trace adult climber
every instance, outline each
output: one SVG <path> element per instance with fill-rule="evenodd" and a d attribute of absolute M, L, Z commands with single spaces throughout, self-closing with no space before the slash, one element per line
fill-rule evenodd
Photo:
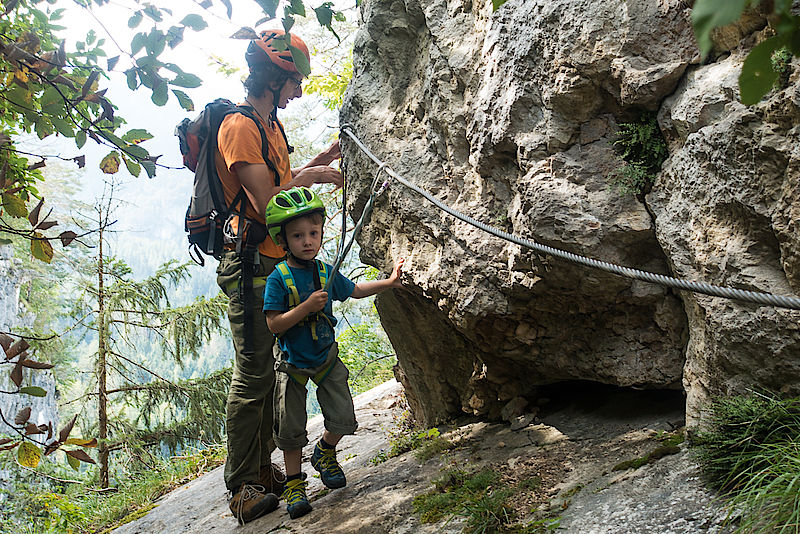
<path fill-rule="evenodd" d="M 226 116 L 219 128 L 216 164 L 228 205 L 232 205 L 241 191 L 244 195 L 244 220 L 239 216 L 232 217 L 228 224 L 227 234 L 231 237 L 217 269 L 217 283 L 230 299 L 228 315 L 235 351 L 235 358 L 226 411 L 228 450 L 224 478 L 229 494 L 229 507 L 241 525 L 276 509 L 285 478 L 280 470 L 270 462 L 275 445 L 272 434 L 273 420 L 273 394 L 275 382 L 273 349 L 274 337 L 267 327 L 262 309 L 265 280 L 286 253 L 266 237 L 265 210 L 270 199 L 280 191 L 294 187 L 327 184 L 342 185 L 341 173 L 328 165 L 340 157 L 338 140 L 300 169 L 291 169 L 289 159 L 290 149 L 276 111 L 302 95 L 303 74 L 293 60 L 291 49 L 310 60 L 308 48 L 300 38 L 280 30 L 266 30 L 248 44 L 246 55 L 250 73 L 244 82 L 247 97 L 242 104 L 260 123 L 266 135 L 268 158 L 263 157 L 261 132 L 255 122 L 245 114 L 233 113 Z"/>

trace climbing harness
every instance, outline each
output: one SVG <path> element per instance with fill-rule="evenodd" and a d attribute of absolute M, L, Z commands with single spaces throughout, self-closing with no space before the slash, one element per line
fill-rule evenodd
<path fill-rule="evenodd" d="M 276 266 L 289 295 L 289 310 L 293 309 L 301 303 L 299 293 L 290 268 L 287 262 L 283 261 Z M 327 266 L 324 262 L 315 259 L 316 268 L 314 272 L 314 284 L 316 290 L 325 287 L 328 279 L 328 271 Z M 300 324 L 308 324 L 314 341 L 318 340 L 316 329 L 318 317 L 323 317 L 330 325 L 330 320 L 321 310 L 305 317 Z"/>
<path fill-rule="evenodd" d="M 531 240 L 519 237 L 476 220 L 446 205 L 430 193 L 403 178 L 375 156 L 353 132 L 352 126 L 346 124 L 341 127 L 342 134 L 347 136 L 374 162 L 379 166 L 372 184 L 372 191 L 361 219 L 356 226 L 357 231 L 371 209 L 375 199 L 388 187 L 391 178 L 419 194 L 439 208 L 460 220 L 502 239 L 536 251 L 574 263 L 598 269 L 625 277 L 696 293 L 776 307 L 800 310 L 800 298 L 793 296 L 784 296 L 713 285 L 703 282 L 690 281 L 622 266 L 578 255 L 541 244 Z M 375 192 L 375 187 L 381 172 L 385 172 L 388 177 L 379 190 Z M 332 270 L 332 277 L 341 263 L 343 256 L 338 259 Z M 355 238 L 355 234 L 344 253 L 345 254 Z"/>

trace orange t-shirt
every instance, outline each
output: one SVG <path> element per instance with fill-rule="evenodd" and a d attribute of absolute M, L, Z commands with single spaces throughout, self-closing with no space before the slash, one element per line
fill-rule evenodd
<path fill-rule="evenodd" d="M 242 187 L 240 180 L 232 168 L 236 163 L 257 164 L 264 164 L 259 130 L 253 120 L 240 113 L 231 113 L 225 117 L 218 131 L 218 150 L 216 156 L 216 167 L 223 187 L 226 203 L 231 203 Z M 264 128 L 269 146 L 268 151 L 270 161 L 274 164 L 280 175 L 280 183 L 284 184 L 292 180 L 288 150 L 282 133 L 278 124 L 268 124 L 257 117 Z M 269 236 L 258 246 L 261 254 L 276 258 L 285 256 L 283 249 L 275 244 Z M 256 213 L 251 203 L 247 201 L 246 217 L 265 225 L 265 213 Z M 268 167 L 267 172 L 269 181 L 274 185 L 274 175 Z M 238 217 L 234 217 L 232 223 L 234 229 L 238 228 Z"/>

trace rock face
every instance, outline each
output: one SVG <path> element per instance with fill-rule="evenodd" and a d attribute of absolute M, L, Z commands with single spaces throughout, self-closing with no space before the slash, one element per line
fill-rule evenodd
<path fill-rule="evenodd" d="M 738 75 L 744 55 L 736 52 L 726 59 L 694 70 L 682 83 L 678 91 L 661 105 L 660 120 L 671 146 L 670 155 L 647 202 L 656 215 L 657 235 L 677 276 L 705 280 L 745 289 L 783 294 L 800 294 L 800 130 L 800 83 L 795 82 L 752 109 L 736 101 Z M 683 295 L 690 330 L 684 378 L 689 416 L 697 418 L 704 403 L 712 396 L 744 393 L 746 388 L 755 386 L 794 395 L 800 394 L 800 312 L 763 307 L 692 294 Z"/>
<path fill-rule="evenodd" d="M 499 10 L 467 0 L 366 0 L 354 53 L 355 72 L 340 116 L 383 162 L 448 205 L 486 224 L 559 249 L 639 269 L 775 293 L 799 292 L 797 133 L 798 83 L 751 111 L 737 103 L 736 77 L 744 56 L 740 51 L 701 66 L 689 18 L 690 7 L 683 1 L 508 0 Z M 536 395 L 537 386 L 573 379 L 624 386 L 687 389 L 689 422 L 696 422 L 708 395 L 738 391 L 751 384 L 794 390 L 797 385 L 798 313 L 685 294 L 574 265 L 501 240 L 446 214 L 397 182 L 379 200 L 360 238 L 363 261 L 388 269 L 393 258 L 406 257 L 406 290 L 381 295 L 376 302 L 385 328 L 396 349 L 412 408 L 420 419 L 431 423 L 463 410 L 492 418 L 516 416 Z M 644 111 L 658 112 L 670 155 L 649 196 L 636 199 L 611 189 L 608 177 L 623 166 L 613 147 L 619 124 L 632 121 Z M 349 200 L 357 214 L 365 204 L 376 167 L 353 143 L 343 143 L 350 184 Z M 741 23 L 715 35 L 717 52 L 754 44 L 752 32 L 765 26 L 764 16 L 754 13 Z"/>
<path fill-rule="evenodd" d="M 33 372 L 27 369 L 23 373 L 23 386 L 39 386 L 49 393 L 44 398 L 18 394 L 0 394 L 0 412 L 9 420 L 13 421 L 15 415 L 23 408 L 28 406 L 32 407 L 30 421 L 37 424 L 45 424 L 52 422 L 55 427 L 58 423 L 58 415 L 55 380 L 51 370 L 37 370 Z M 20 288 L 25 279 L 22 271 L 19 267 L 19 261 L 14 258 L 11 246 L 0 246 L 0 332 L 17 331 L 29 323 L 19 304 Z M 17 388 L 10 378 L 11 365 L 0 366 L 0 391 L 15 391 Z M 13 434 L 13 430 L 0 419 L 0 434 L 6 433 Z M 5 360 L 5 355 L 0 350 L 0 359 Z"/>

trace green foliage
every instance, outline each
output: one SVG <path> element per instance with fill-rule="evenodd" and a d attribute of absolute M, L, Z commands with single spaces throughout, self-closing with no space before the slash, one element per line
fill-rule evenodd
<path fill-rule="evenodd" d="M 740 516 L 739 532 L 778 532 L 795 531 L 800 517 L 800 410 L 800 398 L 782 399 L 772 395 L 754 393 L 750 395 L 718 399 L 710 407 L 710 423 L 708 429 L 697 434 L 695 441 L 698 459 L 709 484 L 726 492 L 730 498 L 730 514 Z"/>
<path fill-rule="evenodd" d="M 304 86 L 305 91 L 310 94 L 317 94 L 323 98 L 323 102 L 326 108 L 332 111 L 338 110 L 342 105 L 344 93 L 353 75 L 353 63 L 352 52 L 350 52 L 347 57 L 341 60 L 337 64 L 338 70 L 329 70 L 326 74 L 320 75 L 312 75 Z"/>
<path fill-rule="evenodd" d="M 355 395 L 361 393 L 385 382 L 393 377 L 392 368 L 396 362 L 396 358 L 386 337 L 380 329 L 377 321 L 367 319 L 363 322 L 347 328 L 337 339 L 340 357 L 351 372 L 349 381 L 351 392 Z"/>
<path fill-rule="evenodd" d="M 433 491 L 415 497 L 412 505 L 415 512 L 419 514 L 423 523 L 433 523 L 450 516 L 458 515 L 466 518 L 466 524 L 463 532 L 470 534 L 477 533 L 500 532 L 513 521 L 514 513 L 507 503 L 508 499 L 513 495 L 513 489 L 501 486 L 498 473 L 490 468 L 485 468 L 477 472 L 470 472 L 459 469 L 451 469 L 435 480 Z"/>
<path fill-rule="evenodd" d="M 152 463 L 146 464 L 139 463 L 116 475 L 120 482 L 115 493 L 103 495 L 87 490 L 83 484 L 73 484 L 53 487 L 44 491 L 31 490 L 28 483 L 4 494 L 6 501 L 0 515 L 0 532 L 4 534 L 34 533 L 39 534 L 62 534 L 68 532 L 98 532 L 136 519 L 154 507 L 155 500 L 177 486 L 185 483 L 209 471 L 224 462 L 227 450 L 222 444 L 205 448 L 190 450 L 179 456 L 168 459 L 152 458 Z"/>
<path fill-rule="evenodd" d="M 654 179 L 668 155 L 666 143 L 658 125 L 655 114 L 651 113 L 645 113 L 636 122 L 620 124 L 620 130 L 614 143 L 615 148 L 625 164 L 622 168 L 611 174 L 610 178 L 613 187 L 623 194 L 642 194 L 647 192 L 652 185 Z"/>
<path fill-rule="evenodd" d="M 800 17 L 792 12 L 792 0 L 774 0 L 770 25 L 774 35 L 754 47 L 745 60 L 739 79 L 739 84 L 742 104 L 751 105 L 758 103 L 774 86 L 780 75 L 771 60 L 775 52 L 785 48 L 794 56 L 800 56 Z M 712 30 L 730 24 L 739 19 L 745 9 L 758 5 L 760 0 L 696 0 L 692 10 L 692 19 L 697 39 L 704 56 L 712 50 Z"/>
<path fill-rule="evenodd" d="M 159 7 L 151 3 L 132 3 L 127 24 L 135 33 L 128 44 L 118 33 L 108 33 L 104 1 L 75 0 L 64 7 L 54 7 L 55 0 L 13 0 L 4 3 L 4 15 L 0 20 L 0 119 L 0 216 L 29 217 L 30 227 L 24 230 L 13 228 L 0 219 L 0 244 L 8 242 L 2 233 L 15 233 L 29 238 L 33 255 L 46 263 L 52 260 L 53 252 L 52 240 L 59 238 L 65 247 L 76 237 L 74 232 L 68 231 L 50 237 L 42 231 L 55 225 L 55 221 L 40 220 L 38 214 L 41 204 L 32 210 L 27 204 L 32 197 L 39 198 L 34 183 L 39 176 L 35 170 L 55 158 L 71 161 L 81 169 L 86 163 L 85 154 L 69 158 L 30 154 L 39 161 L 30 165 L 26 160 L 4 166 L 13 155 L 21 154 L 12 139 L 21 134 L 34 134 L 42 140 L 55 135 L 73 139 L 77 148 L 81 150 L 89 139 L 109 150 L 98 166 L 104 173 L 115 174 L 123 167 L 134 176 L 139 176 L 143 169 L 148 177 L 156 176 L 159 156 L 151 154 L 141 143 L 153 137 L 142 128 L 128 129 L 103 85 L 113 72 L 124 73 L 129 91 L 147 91 L 154 106 L 164 106 L 172 100 L 189 112 L 194 109 L 194 102 L 184 90 L 199 87 L 203 81 L 180 65 L 165 60 L 161 55 L 178 47 L 183 41 L 186 31 L 203 32 L 208 26 L 205 13 L 174 13 L 171 7 Z M 59 23 L 65 11 L 85 11 L 85 19 L 97 21 L 96 28 L 90 30 L 69 49 L 63 36 L 68 29 Z M 344 14 L 332 9 L 333 3 L 325 2 L 316 10 L 319 23 L 338 39 L 332 23 L 344 21 Z M 294 15 L 306 16 L 303 1 L 297 0 L 286 6 L 283 23 L 287 30 L 292 27 Z M 195 4 L 201 12 L 220 4 L 227 8 L 227 18 L 233 17 L 231 0 L 206 0 Z M 311 68 L 304 54 L 292 48 L 292 54 L 301 72 L 308 74 Z M 279 2 L 256 0 L 257 4 L 273 18 Z M 248 39 L 257 33 L 251 28 L 244 28 L 235 37 Z M 110 50 L 119 51 L 118 55 L 108 57 Z M 68 42 L 76 38 L 73 29 Z"/>
<path fill-rule="evenodd" d="M 501 6 L 505 4 L 507 0 L 492 0 L 493 12 L 498 10 Z"/>
<path fill-rule="evenodd" d="M 771 62 L 773 69 L 777 74 L 777 78 L 774 86 L 779 90 L 788 87 L 789 81 L 789 77 L 792 71 L 791 63 L 792 59 L 792 54 L 786 46 L 772 53 Z"/>
<path fill-rule="evenodd" d="M 374 457 L 370 459 L 370 464 L 377 465 L 402 454 L 413 450 L 417 451 L 416 457 L 421 463 L 440 453 L 453 448 L 454 444 L 442 436 L 437 428 L 422 429 L 412 420 L 410 411 L 406 409 L 399 416 L 395 416 L 392 426 L 388 431 L 389 445 L 388 450 L 382 450 Z"/>

